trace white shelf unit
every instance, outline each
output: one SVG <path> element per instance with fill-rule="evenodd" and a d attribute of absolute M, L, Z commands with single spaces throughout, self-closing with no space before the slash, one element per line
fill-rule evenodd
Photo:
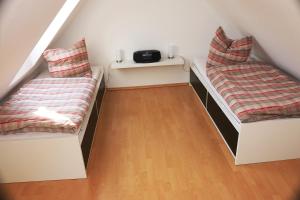
<path fill-rule="evenodd" d="M 181 56 L 177 56 L 172 59 L 164 58 L 162 58 L 159 62 L 147 63 L 136 63 L 132 60 L 124 60 L 124 61 L 120 63 L 114 62 L 111 65 L 111 69 L 118 69 L 135 68 L 151 67 L 164 66 L 180 66 L 184 65 L 184 60 Z"/>

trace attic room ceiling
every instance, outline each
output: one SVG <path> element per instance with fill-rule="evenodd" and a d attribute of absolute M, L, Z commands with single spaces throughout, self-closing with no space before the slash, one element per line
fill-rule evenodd
<path fill-rule="evenodd" d="M 279 0 L 272 1 L 266 0 L 253 0 L 249 1 L 243 0 L 235 1 L 237 0 L 209 0 L 208 2 L 217 12 L 221 16 L 235 27 L 240 30 L 243 35 L 253 35 L 261 48 L 256 48 L 256 53 L 264 60 L 272 62 L 296 78 L 300 79 L 300 42 L 299 38 L 300 32 L 300 0 L 294 0 L 287 1 Z"/>
<path fill-rule="evenodd" d="M 26 72 L 30 71 L 30 68 L 34 66 L 41 54 L 53 39 L 55 35 L 79 1 L 80 0 L 69 0 L 70 4 L 72 5 L 70 13 L 68 10 L 64 10 L 65 16 L 60 17 L 57 21 L 59 22 L 53 25 L 53 21 L 59 12 L 68 1 L 64 0 L 39 1 L 33 0 L 2 0 L 0 3 L 0 41 L 1 69 L 0 80 L 1 78 L 0 87 L 0 99 L 21 79 L 26 75 Z M 51 30 L 48 29 L 52 26 Z M 26 67 L 20 68 L 25 65 Z"/>
<path fill-rule="evenodd" d="M 243 35 L 253 35 L 259 44 L 255 49 L 255 53 L 264 60 L 272 62 L 294 76 L 300 79 L 300 42 L 298 38 L 300 32 L 300 0 L 292 0 L 288 1 L 278 0 L 272 1 L 272 3 L 268 0 L 253 0 L 249 1 L 243 0 L 229 0 L 225 1 L 221 0 L 203 0 L 200 2 L 206 2 L 212 7 L 204 9 L 211 11 L 220 17 L 221 15 L 220 25 L 223 25 L 222 20 L 230 25 L 224 27 L 229 36 L 238 31 Z M 67 0 L 38 1 L 34 0 L 0 0 L 0 53 L 1 57 L 0 92 L 0 100 L 9 89 L 9 86 L 23 64 L 57 13 Z M 200 27 L 203 39 L 206 43 L 201 46 L 208 46 L 210 33 L 210 29 L 215 26 L 216 19 L 212 20 L 213 16 L 202 11 L 198 12 L 206 14 L 201 19 L 205 18 Z M 101 10 L 101 8 L 94 6 L 101 1 L 93 1 L 82 1 L 86 8 L 98 9 Z M 75 15 L 82 21 L 86 22 L 86 16 L 94 16 L 99 22 L 99 14 L 95 12 L 89 15 Z M 103 32 L 102 28 L 98 30 L 94 27 L 89 25 L 90 32 L 94 34 L 98 31 Z M 76 23 L 69 25 L 68 29 L 75 30 L 81 33 L 76 27 Z M 67 40 L 71 32 L 66 29 L 63 32 L 68 33 L 60 41 Z M 198 0 L 184 3 L 193 3 L 198 5 Z M 191 24 L 188 17 L 185 24 Z M 197 38 L 188 38 L 194 42 Z M 214 24 L 207 27 L 208 23 Z M 112 9 L 115 5 L 109 5 Z M 188 40 L 186 35 L 184 41 Z M 164 1 L 165 4 L 170 1 Z M 109 9 L 107 12 L 112 13 Z M 90 9 L 86 12 L 90 13 Z"/>

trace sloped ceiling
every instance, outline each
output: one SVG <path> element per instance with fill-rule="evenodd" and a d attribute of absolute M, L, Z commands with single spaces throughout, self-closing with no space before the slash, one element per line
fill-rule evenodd
<path fill-rule="evenodd" d="M 260 46 L 262 51 L 256 53 L 265 60 L 273 62 L 279 67 L 296 77 L 300 80 L 300 38 L 299 40 L 300 32 L 300 0 L 238 0 L 209 0 L 208 2 L 217 12 L 221 16 L 241 31 L 243 35 L 249 34 L 254 36 Z"/>
<path fill-rule="evenodd" d="M 66 0 L 37 1 L 38 0 L 0 0 L 0 54 L 1 58 L 0 71 L 0 97 L 6 92 L 9 85 L 15 75 L 26 59 L 29 54 L 48 26 L 64 3 Z"/>

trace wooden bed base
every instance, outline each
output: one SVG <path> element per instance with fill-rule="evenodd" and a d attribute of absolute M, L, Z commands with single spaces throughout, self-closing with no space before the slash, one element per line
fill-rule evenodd
<path fill-rule="evenodd" d="M 232 115 L 220 100 L 213 87 L 203 76 L 197 69 L 195 66 L 192 66 L 190 72 L 190 83 L 199 97 L 202 103 L 228 147 L 234 158 L 236 165 L 280 160 L 291 159 L 296 159 L 300 158 L 300 118 L 281 119 L 261 121 L 248 123 L 241 123 L 235 120 Z"/>
<path fill-rule="evenodd" d="M 86 119 L 83 123 L 79 134 L 65 134 L 54 137 L 25 138 L 7 139 L 0 140 L 0 182 L 3 183 L 17 182 L 38 181 L 51 180 L 70 179 L 87 178 L 86 169 L 97 123 L 97 120 L 100 114 L 100 108 L 103 96 L 105 92 L 105 86 L 103 72 L 100 76 L 96 86 L 96 92 L 92 101 L 93 106 L 90 107 L 86 116 Z"/>

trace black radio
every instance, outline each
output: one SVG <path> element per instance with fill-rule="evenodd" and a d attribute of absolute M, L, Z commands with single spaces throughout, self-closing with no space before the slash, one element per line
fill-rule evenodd
<path fill-rule="evenodd" d="M 156 62 L 160 61 L 161 57 L 161 55 L 160 51 L 156 50 L 141 50 L 143 51 L 138 51 L 134 52 L 133 56 L 133 60 L 137 63 L 149 63 Z"/>

